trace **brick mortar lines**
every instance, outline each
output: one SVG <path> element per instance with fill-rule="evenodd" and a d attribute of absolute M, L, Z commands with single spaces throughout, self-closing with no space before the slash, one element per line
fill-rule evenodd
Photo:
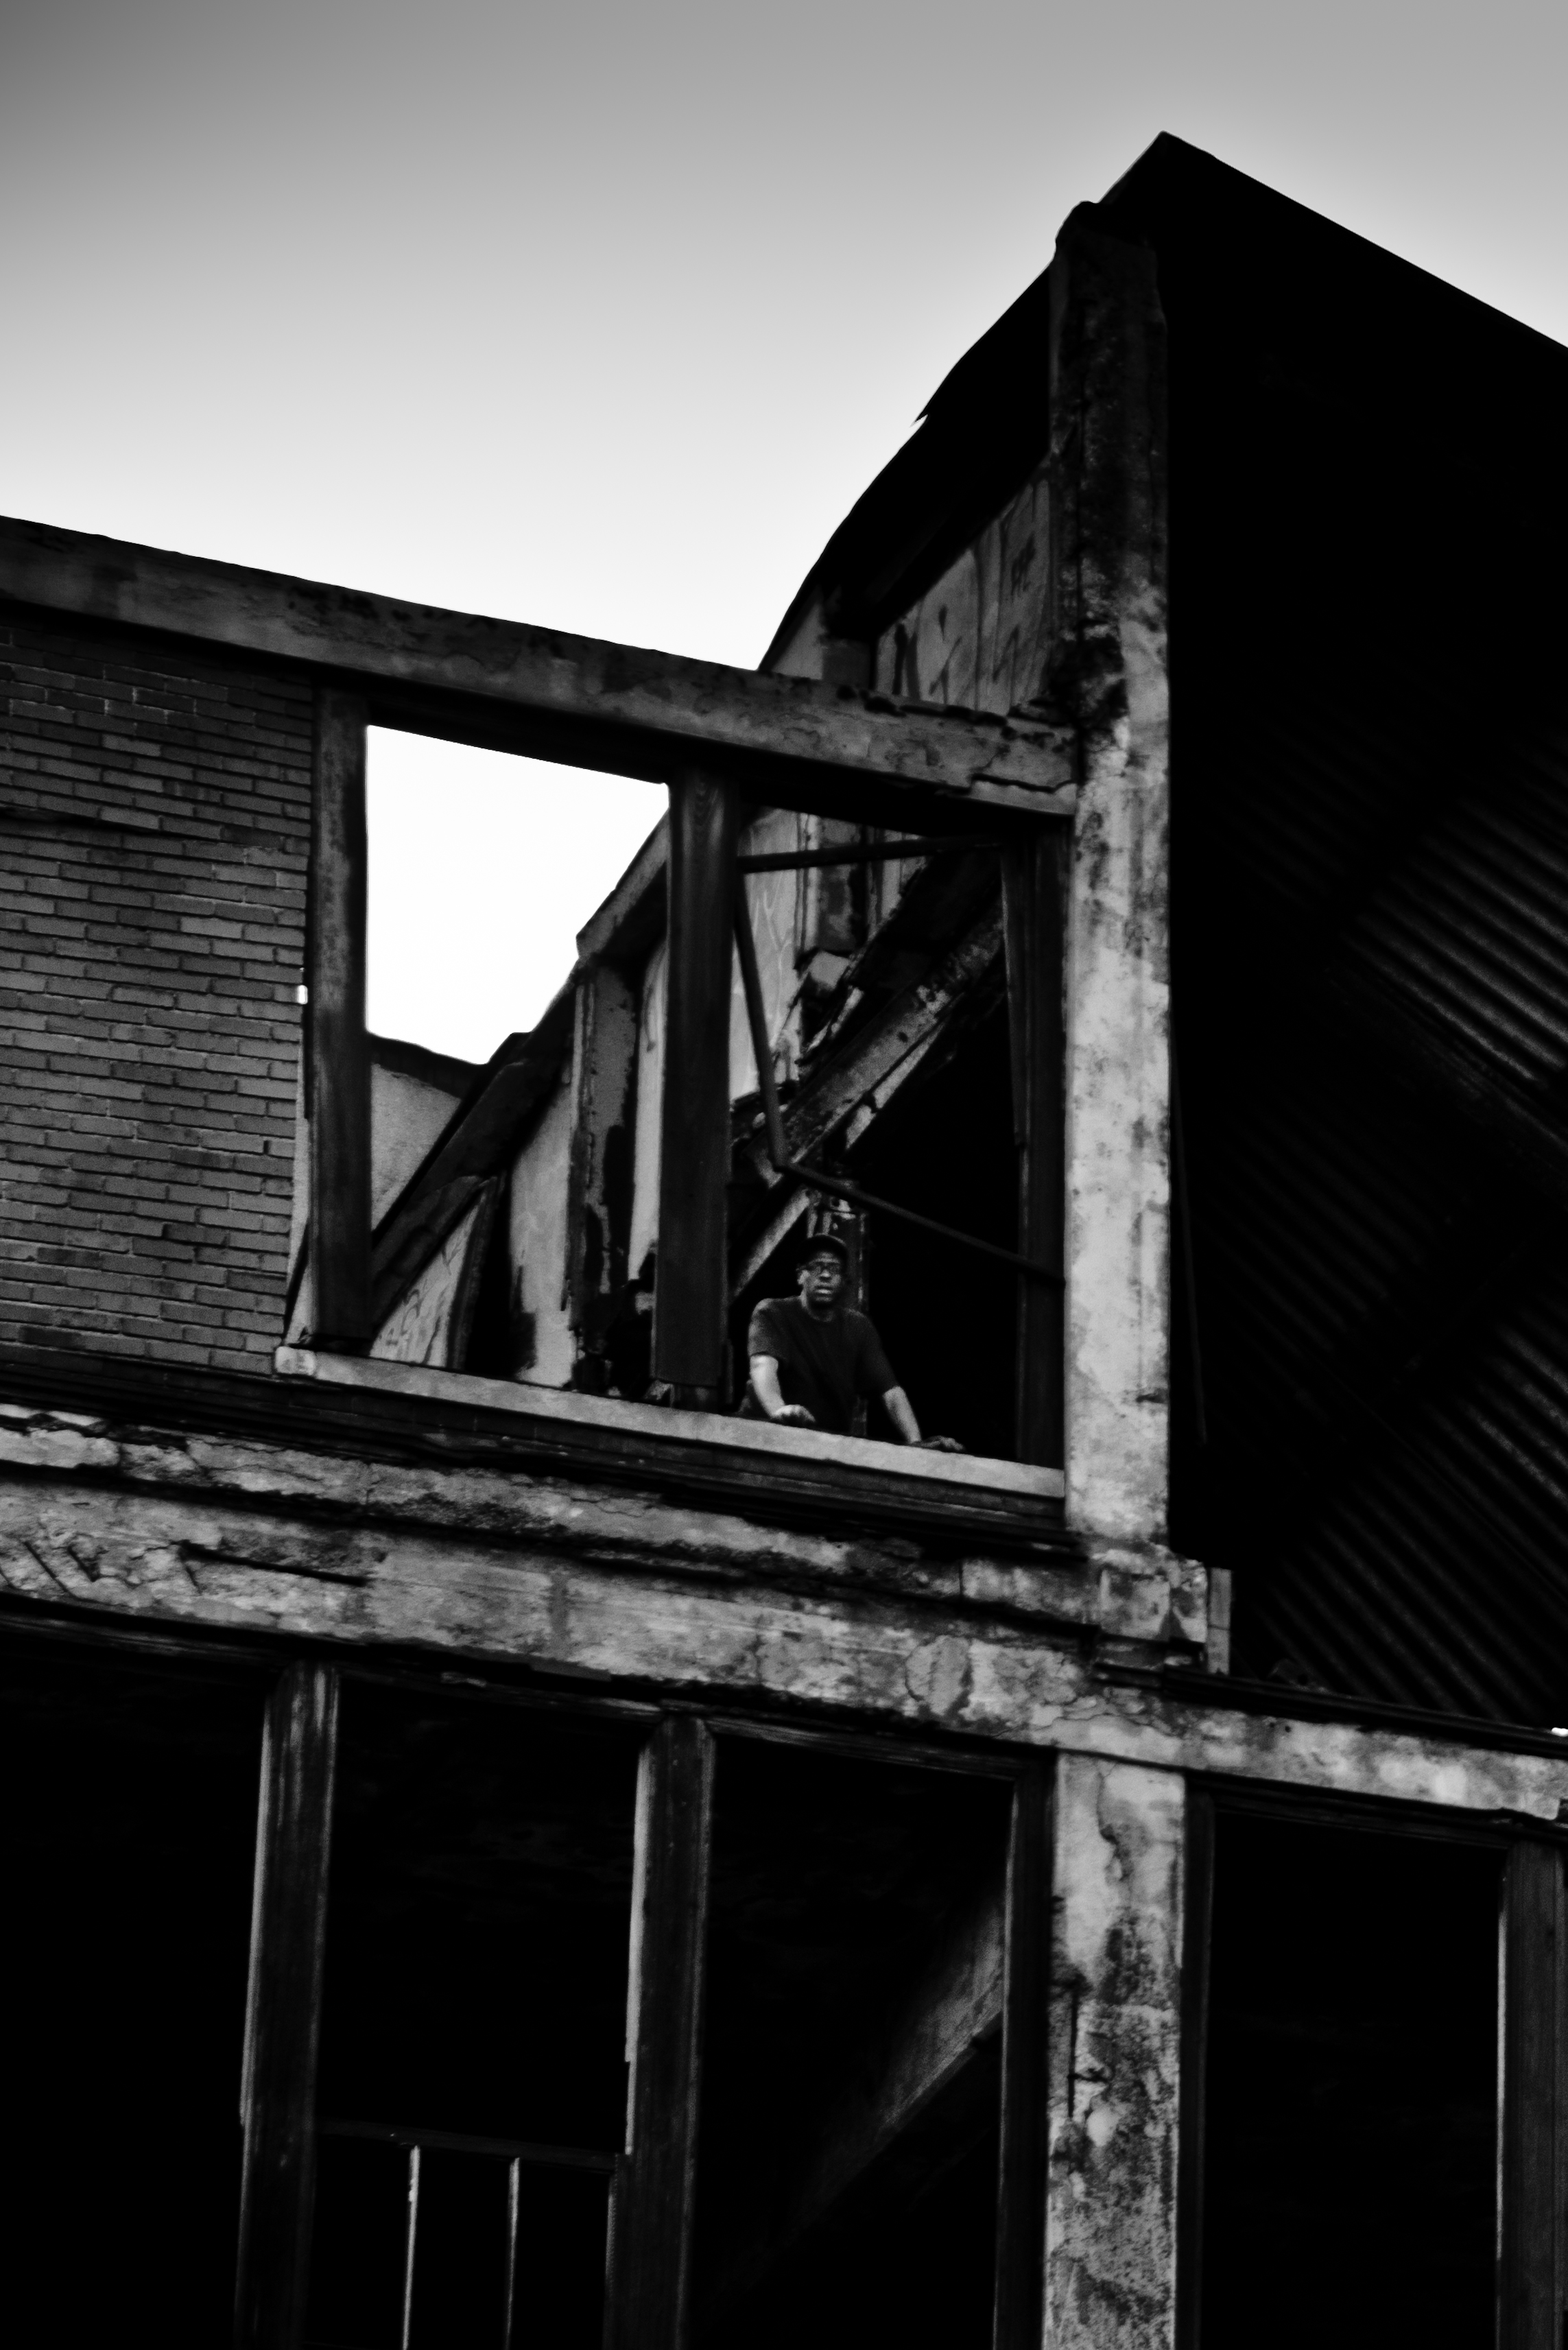
<path fill-rule="evenodd" d="M 0 1165 L 0 1326 L 64 1348 L 114 1339 L 128 1354 L 255 1369 L 280 1336 L 291 1206 L 298 1013 L 292 996 L 303 957 L 312 723 L 310 689 L 269 671 L 160 650 L 128 660 L 125 645 L 82 631 L 0 623 L 0 800 L 30 820 L 6 826 L 10 952 L 0 969 L 9 1080 L 6 1163 Z"/>

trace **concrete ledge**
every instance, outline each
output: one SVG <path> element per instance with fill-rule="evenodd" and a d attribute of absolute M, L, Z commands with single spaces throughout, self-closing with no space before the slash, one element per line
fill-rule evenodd
<path fill-rule="evenodd" d="M 714 1414 L 670 1409 L 422 1367 L 285 1347 L 275 1353 L 275 1368 L 281 1377 L 516 1414 L 521 1418 L 679 1440 L 728 1452 L 786 1458 L 850 1469 L 872 1480 L 887 1472 L 929 1486 L 933 1494 L 993 1492 L 1026 1499 L 1060 1501 L 1065 1492 L 1064 1471 L 971 1456 L 943 1454 Z"/>

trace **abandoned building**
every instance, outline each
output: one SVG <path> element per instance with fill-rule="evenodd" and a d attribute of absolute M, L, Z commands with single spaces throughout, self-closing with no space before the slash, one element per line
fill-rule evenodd
<path fill-rule="evenodd" d="M 1251 2350 L 1254 2344 L 1563 2350 L 1568 2181 L 1568 1263 L 1553 1253 L 1568 1202 L 1568 352 L 1168 137 L 1064 224 L 1050 266 L 965 357 L 823 553 L 755 674 L 16 522 L 0 524 L 8 1070 L 0 1181 L 0 1505 L 7 2033 L 4 2294 L 11 2342 L 157 2338 L 256 2350 L 649 2350 L 891 2340 L 957 2350 Z M 380 727 L 666 785 L 669 813 L 580 937 L 549 1011 L 477 1066 L 366 1032 L 366 743 Z M 888 1353 L 833 1427 L 778 1420 L 753 1317 L 826 1245 Z"/>

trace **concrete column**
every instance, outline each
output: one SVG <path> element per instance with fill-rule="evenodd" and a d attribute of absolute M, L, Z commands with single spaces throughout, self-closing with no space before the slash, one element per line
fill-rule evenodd
<path fill-rule="evenodd" d="M 1168 1397 L 1169 1076 L 1168 1072 L 1168 736 L 1165 572 L 1164 331 L 1150 254 L 1096 233 L 1086 206 L 1064 229 L 1052 271 L 1054 693 L 1076 713 L 1081 763 L 1068 919 L 1066 1467 L 1068 1517 L 1077 1528 L 1118 1544 L 1160 1540 L 1166 1523 Z"/>
<path fill-rule="evenodd" d="M 1046 2350 L 1172 2350 L 1176 2326 L 1177 2176 L 1183 1878 L 1186 1785 L 1179 1774 L 1070 1754 L 1059 1757 L 1054 1804 L 1054 1907 L 1044 2314 Z"/>

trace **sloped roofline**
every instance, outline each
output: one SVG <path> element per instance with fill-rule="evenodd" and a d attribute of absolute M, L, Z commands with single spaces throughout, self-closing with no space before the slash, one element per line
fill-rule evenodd
<path fill-rule="evenodd" d="M 1512 473 L 1543 507 L 1568 515 L 1568 467 L 1561 421 L 1568 403 L 1568 349 L 1536 330 L 1170 133 L 1160 134 L 1096 205 L 1079 206 L 1071 218 L 1157 250 L 1161 296 L 1172 330 L 1172 361 L 1288 373 L 1331 404 L 1363 410 L 1374 430 L 1394 428 L 1429 440 L 1449 465 Z M 870 639 L 916 600 L 1043 460 L 1048 444 L 1050 270 L 1048 266 L 953 366 L 926 404 L 919 425 L 838 525 L 792 601 L 760 666 L 774 668 L 815 606 L 828 634 Z"/>

